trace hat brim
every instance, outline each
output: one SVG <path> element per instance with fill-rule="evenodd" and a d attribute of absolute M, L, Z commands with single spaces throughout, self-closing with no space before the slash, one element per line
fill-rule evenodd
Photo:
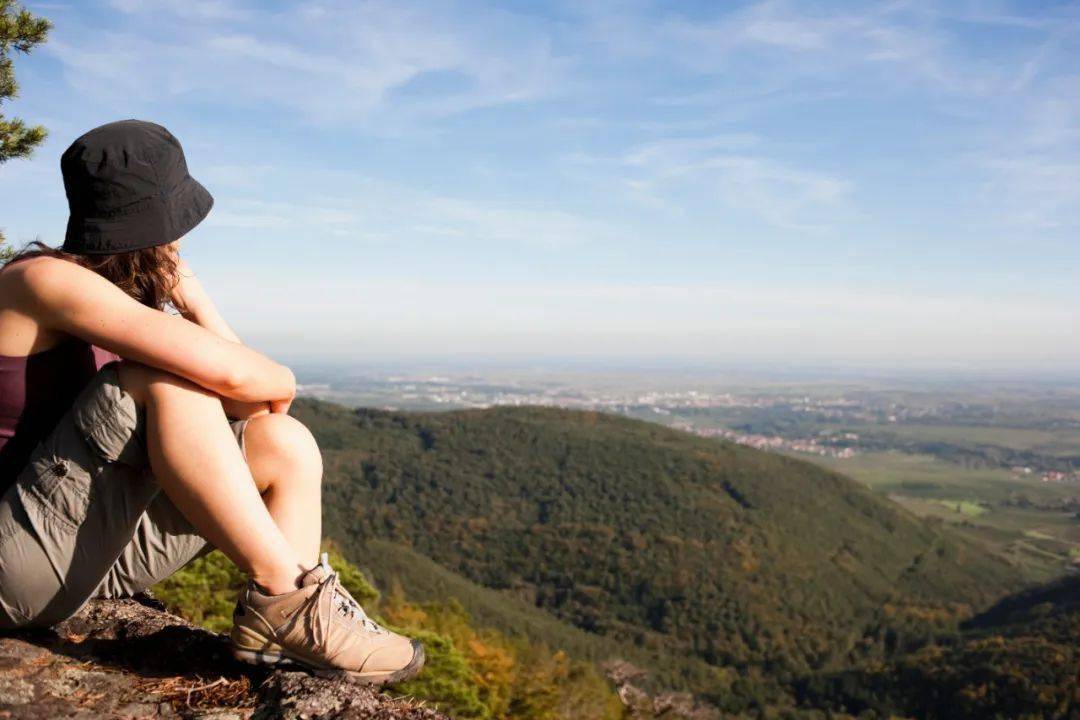
<path fill-rule="evenodd" d="M 213 196 L 197 181 L 189 175 L 166 197 L 151 197 L 132 205 L 123 212 L 107 218 L 69 217 L 63 250 L 79 254 L 114 254 L 167 244 L 181 238 L 206 218 L 214 204 Z"/>
<path fill-rule="evenodd" d="M 214 199 L 204 186 L 189 175 L 176 194 L 171 198 L 173 209 L 171 213 L 173 224 L 173 238 L 166 242 L 171 242 L 184 236 L 205 219 L 213 207 Z"/>

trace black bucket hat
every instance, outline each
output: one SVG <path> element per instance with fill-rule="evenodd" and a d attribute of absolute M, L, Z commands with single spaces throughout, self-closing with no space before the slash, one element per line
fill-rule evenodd
<path fill-rule="evenodd" d="M 70 213 L 63 250 L 81 254 L 115 254 L 169 243 L 182 237 L 206 217 L 214 203 L 211 194 L 189 174 L 181 144 L 167 129 L 154 123 L 137 120 L 125 120 L 106 124 L 89 131 L 73 142 L 61 157 L 61 167 Z"/>

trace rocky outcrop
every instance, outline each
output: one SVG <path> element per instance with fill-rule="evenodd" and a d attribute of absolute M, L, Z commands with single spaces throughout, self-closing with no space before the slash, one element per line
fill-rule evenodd
<path fill-rule="evenodd" d="M 399 698 L 345 681 L 324 679 L 295 671 L 263 670 L 235 662 L 228 653 L 223 636 L 201 629 L 167 612 L 156 602 L 145 600 L 92 601 L 79 614 L 52 629 L 0 634 L 0 719 L 27 720 L 59 718 L 176 718 L 253 719 L 446 720 L 446 716 L 407 698 Z"/>
<path fill-rule="evenodd" d="M 640 687 L 640 683 L 646 679 L 648 672 L 623 660 L 613 660 L 603 664 L 603 669 L 608 679 L 614 686 L 630 720 L 719 720 L 721 715 L 718 709 L 696 700 L 690 693 L 670 692 L 650 693 Z"/>

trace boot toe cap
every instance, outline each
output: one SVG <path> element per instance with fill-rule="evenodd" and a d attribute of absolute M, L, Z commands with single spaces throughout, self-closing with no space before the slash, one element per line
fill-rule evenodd
<path fill-rule="evenodd" d="M 368 657 L 364 664 L 363 672 L 379 672 L 418 671 L 423 666 L 425 655 L 423 644 L 416 640 L 402 638 L 402 642 L 398 642 L 375 649 Z"/>

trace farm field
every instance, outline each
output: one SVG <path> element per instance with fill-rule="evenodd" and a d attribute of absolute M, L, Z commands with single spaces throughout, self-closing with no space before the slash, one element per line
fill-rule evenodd
<path fill-rule="evenodd" d="M 1075 510 L 1061 510 L 1061 505 L 1079 493 L 1074 485 L 1053 483 L 999 469 L 972 469 L 932 457 L 890 451 L 865 454 L 846 459 L 811 458 L 812 462 L 826 466 L 866 484 L 919 517 L 930 518 L 949 525 L 1006 557 L 1023 569 L 1033 581 L 1055 576 L 1070 568 L 1080 568 L 1080 519 Z"/>
<path fill-rule="evenodd" d="M 937 441 L 955 444 L 982 445 L 993 445 L 1021 451 L 1031 451 L 1054 456 L 1080 455 L 1080 429 L 1045 429 L 987 426 L 963 426 L 907 424 L 903 425 L 880 425 L 872 427 L 872 431 L 885 432 L 906 439 L 932 442 Z"/>
<path fill-rule="evenodd" d="M 1002 502 L 1023 494 L 1030 499 L 1048 502 L 1061 501 L 1078 494 L 1080 490 L 1072 485 L 1046 482 L 1034 477 L 1024 477 L 1005 469 L 969 468 L 927 455 L 913 455 L 897 451 L 863 453 L 851 458 L 817 458 L 812 460 L 860 481 L 877 490 L 888 493 L 912 494 L 921 497 L 940 499 L 966 499 L 990 502 Z"/>

